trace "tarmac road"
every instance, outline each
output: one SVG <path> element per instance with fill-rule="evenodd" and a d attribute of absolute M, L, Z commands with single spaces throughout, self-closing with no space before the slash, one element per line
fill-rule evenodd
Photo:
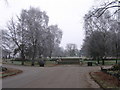
<path fill-rule="evenodd" d="M 2 84 L 3 88 L 99 88 L 99 85 L 98 85 L 90 78 L 89 73 L 91 71 L 99 70 L 99 67 L 91 67 L 75 65 L 61 65 L 53 67 L 31 67 L 25 66 L 9 65 L 2 65 L 4 66 L 12 68 L 14 68 L 18 69 L 23 70 L 23 73 L 13 76 L 7 77 L 2 80 Z"/>

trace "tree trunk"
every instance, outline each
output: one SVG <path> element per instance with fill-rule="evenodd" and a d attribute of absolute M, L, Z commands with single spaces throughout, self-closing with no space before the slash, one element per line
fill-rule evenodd
<path fill-rule="evenodd" d="M 102 65 L 105 65 L 105 61 L 106 57 L 104 56 L 105 57 L 101 57 L 102 63 Z"/>
<path fill-rule="evenodd" d="M 103 58 L 102 61 L 102 65 L 105 65 L 104 60 Z"/>
<path fill-rule="evenodd" d="M 118 62 L 118 54 L 117 52 L 116 59 L 116 65 Z"/>
<path fill-rule="evenodd" d="M 52 55 L 52 51 L 51 49 L 49 56 L 50 59 Z"/>
<path fill-rule="evenodd" d="M 98 57 L 97 61 L 99 65 L 100 64 L 99 59 Z"/>
<path fill-rule="evenodd" d="M 24 50 L 21 50 L 21 53 L 22 61 L 21 65 L 24 65 L 25 55 L 24 54 Z"/>
<path fill-rule="evenodd" d="M 22 61 L 21 65 L 24 65 L 24 62 L 25 58 L 23 59 L 22 57 Z"/>
<path fill-rule="evenodd" d="M 35 44 L 33 47 L 33 54 L 31 66 L 35 66 L 34 65 L 35 60 L 34 62 L 36 51 L 36 41 Z"/>
<path fill-rule="evenodd" d="M 35 52 L 33 54 L 31 66 L 34 66 L 34 62 Z"/>
<path fill-rule="evenodd" d="M 118 62 L 118 43 L 116 43 L 116 65 Z"/>
<path fill-rule="evenodd" d="M 118 63 L 116 58 L 116 65 Z"/>
<path fill-rule="evenodd" d="M 10 53 L 9 54 L 8 58 L 10 59 L 11 58 Z"/>
<path fill-rule="evenodd" d="M 31 66 L 34 66 L 34 60 L 32 60 Z"/>

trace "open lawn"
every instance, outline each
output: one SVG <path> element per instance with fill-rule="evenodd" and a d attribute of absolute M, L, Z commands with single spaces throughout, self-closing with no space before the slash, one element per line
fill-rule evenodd
<path fill-rule="evenodd" d="M 63 63 L 64 64 L 72 64 L 73 61 L 74 63 L 74 60 L 77 60 L 81 63 L 83 63 L 79 65 L 87 65 L 88 62 L 92 62 L 92 66 L 94 66 L 98 65 L 97 62 L 97 60 L 87 60 L 77 57 L 73 58 L 75 57 L 69 58 L 71 57 L 66 58 L 68 57 L 61 57 L 63 58 L 59 58 L 64 62 L 65 61 L 66 62 L 67 61 L 71 63 Z M 56 61 L 60 59 L 57 58 L 51 58 L 53 59 L 46 60 L 45 65 L 46 66 L 53 66 L 57 65 L 57 62 Z M 5 60 L 4 59 L 3 63 L 6 64 L 4 63 L 9 64 L 21 65 L 21 61 L 12 61 L 9 59 Z M 105 65 L 112 65 L 116 64 L 116 60 L 105 60 Z M 24 65 L 27 66 L 31 66 L 31 61 L 24 61 Z M 35 61 L 35 66 L 39 66 L 38 61 Z M 102 60 L 99 61 L 101 66 L 102 63 Z M 117 61 L 120 62 L 120 60 Z M 78 64 L 79 64 L 79 63 L 78 62 Z"/>
<path fill-rule="evenodd" d="M 116 64 L 116 60 L 105 60 L 105 65 L 112 65 Z M 91 62 L 93 62 L 93 65 L 96 65 L 97 61 L 98 60 L 84 60 L 84 63 Z M 102 60 L 98 61 L 101 63 L 99 64 L 102 64 Z M 120 62 L 120 60 L 117 61 Z"/>
<path fill-rule="evenodd" d="M 3 62 L 4 64 L 8 64 L 21 65 L 22 62 L 20 61 L 14 61 L 8 60 L 7 62 Z M 56 64 L 56 62 L 54 61 L 46 61 L 45 64 L 46 67 L 51 66 L 57 65 Z M 31 66 L 31 61 L 24 61 L 24 66 Z M 39 66 L 38 62 L 36 60 L 35 62 L 35 66 Z"/>

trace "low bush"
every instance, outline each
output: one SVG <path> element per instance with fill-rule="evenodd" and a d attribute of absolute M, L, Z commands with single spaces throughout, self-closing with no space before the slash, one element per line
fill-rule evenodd
<path fill-rule="evenodd" d="M 38 60 L 38 63 L 40 67 L 44 67 L 45 61 L 44 60 L 40 60 L 39 62 Z"/>
<path fill-rule="evenodd" d="M 8 70 L 7 69 L 6 67 L 2 67 L 1 65 L 0 70 L 1 71 L 3 72 Z"/>
<path fill-rule="evenodd" d="M 112 69 L 113 67 L 113 70 L 119 70 L 120 72 L 120 63 L 113 65 Z"/>
<path fill-rule="evenodd" d="M 101 71 L 107 74 L 111 75 L 115 77 L 119 80 L 120 80 L 120 63 L 113 65 L 112 68 L 107 69 L 103 69 L 101 66 Z"/>

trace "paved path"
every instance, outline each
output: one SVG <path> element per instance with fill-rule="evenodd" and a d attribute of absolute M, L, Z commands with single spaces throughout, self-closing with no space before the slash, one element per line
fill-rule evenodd
<path fill-rule="evenodd" d="M 99 88 L 99 86 L 90 78 L 89 73 L 90 71 L 99 70 L 99 67 L 89 67 L 85 66 L 83 67 L 75 65 L 63 65 L 52 67 L 32 67 L 22 66 L 8 65 L 4 65 L 8 67 L 24 70 L 22 71 L 24 72 L 15 76 L 13 76 L 7 77 L 3 79 L 3 88 Z"/>

